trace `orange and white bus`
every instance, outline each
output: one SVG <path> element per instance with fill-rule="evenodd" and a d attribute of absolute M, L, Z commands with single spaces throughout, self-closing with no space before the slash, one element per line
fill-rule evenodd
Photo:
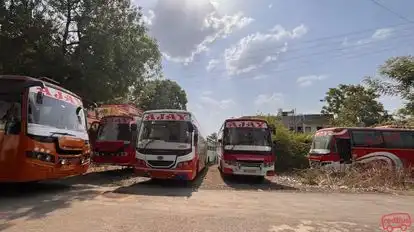
<path fill-rule="evenodd" d="M 140 176 L 162 179 L 194 180 L 198 174 L 206 167 L 207 159 L 207 142 L 200 131 L 200 127 L 193 114 L 187 111 L 167 109 L 165 110 L 154 110 L 144 112 L 138 138 L 136 158 L 135 173 Z"/>
<path fill-rule="evenodd" d="M 89 166 L 91 152 L 87 133 L 86 118 L 81 98 L 73 93 L 51 82 L 51 80 L 39 79 L 23 76 L 2 75 L 0 79 L 0 182 L 27 182 L 61 178 L 85 173 Z"/>

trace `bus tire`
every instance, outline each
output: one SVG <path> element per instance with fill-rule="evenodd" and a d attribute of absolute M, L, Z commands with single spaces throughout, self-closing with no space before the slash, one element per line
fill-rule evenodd
<path fill-rule="evenodd" d="M 257 176 L 256 179 L 258 183 L 263 183 L 265 179 L 265 176 Z"/>

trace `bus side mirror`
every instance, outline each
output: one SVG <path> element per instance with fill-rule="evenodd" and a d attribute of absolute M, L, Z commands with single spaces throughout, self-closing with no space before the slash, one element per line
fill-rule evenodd
<path fill-rule="evenodd" d="M 37 91 L 36 98 L 36 103 L 38 104 L 42 104 L 43 102 L 43 93 L 44 92 L 40 91 L 38 93 Z"/>
<path fill-rule="evenodd" d="M 131 124 L 131 131 L 135 131 L 133 132 L 137 131 L 137 124 L 133 123 L 135 124 Z"/>
<path fill-rule="evenodd" d="M 194 134 L 194 144 L 197 144 L 198 142 L 198 134 Z"/>
<path fill-rule="evenodd" d="M 194 127 L 192 123 L 190 121 L 188 124 L 188 131 L 191 133 L 195 132 L 194 131 Z"/>

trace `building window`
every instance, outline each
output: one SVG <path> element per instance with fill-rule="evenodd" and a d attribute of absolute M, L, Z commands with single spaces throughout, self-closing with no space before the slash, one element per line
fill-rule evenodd
<path fill-rule="evenodd" d="M 318 126 L 317 129 L 318 130 L 323 129 L 323 127 Z"/>
<path fill-rule="evenodd" d="M 311 127 L 310 126 L 306 126 L 305 129 L 306 134 L 307 133 L 311 133 Z"/>
<path fill-rule="evenodd" d="M 297 132 L 303 132 L 303 131 L 302 127 L 297 127 Z"/>

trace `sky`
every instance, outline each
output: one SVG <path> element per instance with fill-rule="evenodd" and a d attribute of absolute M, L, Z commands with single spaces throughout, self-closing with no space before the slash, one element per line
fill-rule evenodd
<path fill-rule="evenodd" d="M 319 113 L 324 103 L 319 100 L 324 98 L 326 91 L 340 84 L 360 84 L 365 76 L 377 76 L 377 69 L 388 57 L 413 54 L 414 24 L 414 1 L 410 0 L 237 0 L 135 0 L 134 4 L 143 8 L 143 20 L 148 26 L 150 35 L 157 39 L 163 56 L 163 71 L 165 78 L 174 80 L 186 91 L 188 100 L 187 108 L 194 113 L 206 135 L 216 132 L 226 118 L 262 113 L 276 114 L 279 109 L 288 110 L 296 109 L 297 113 Z M 403 101 L 397 97 L 384 96 L 379 99 L 391 113 L 402 106 Z"/>

